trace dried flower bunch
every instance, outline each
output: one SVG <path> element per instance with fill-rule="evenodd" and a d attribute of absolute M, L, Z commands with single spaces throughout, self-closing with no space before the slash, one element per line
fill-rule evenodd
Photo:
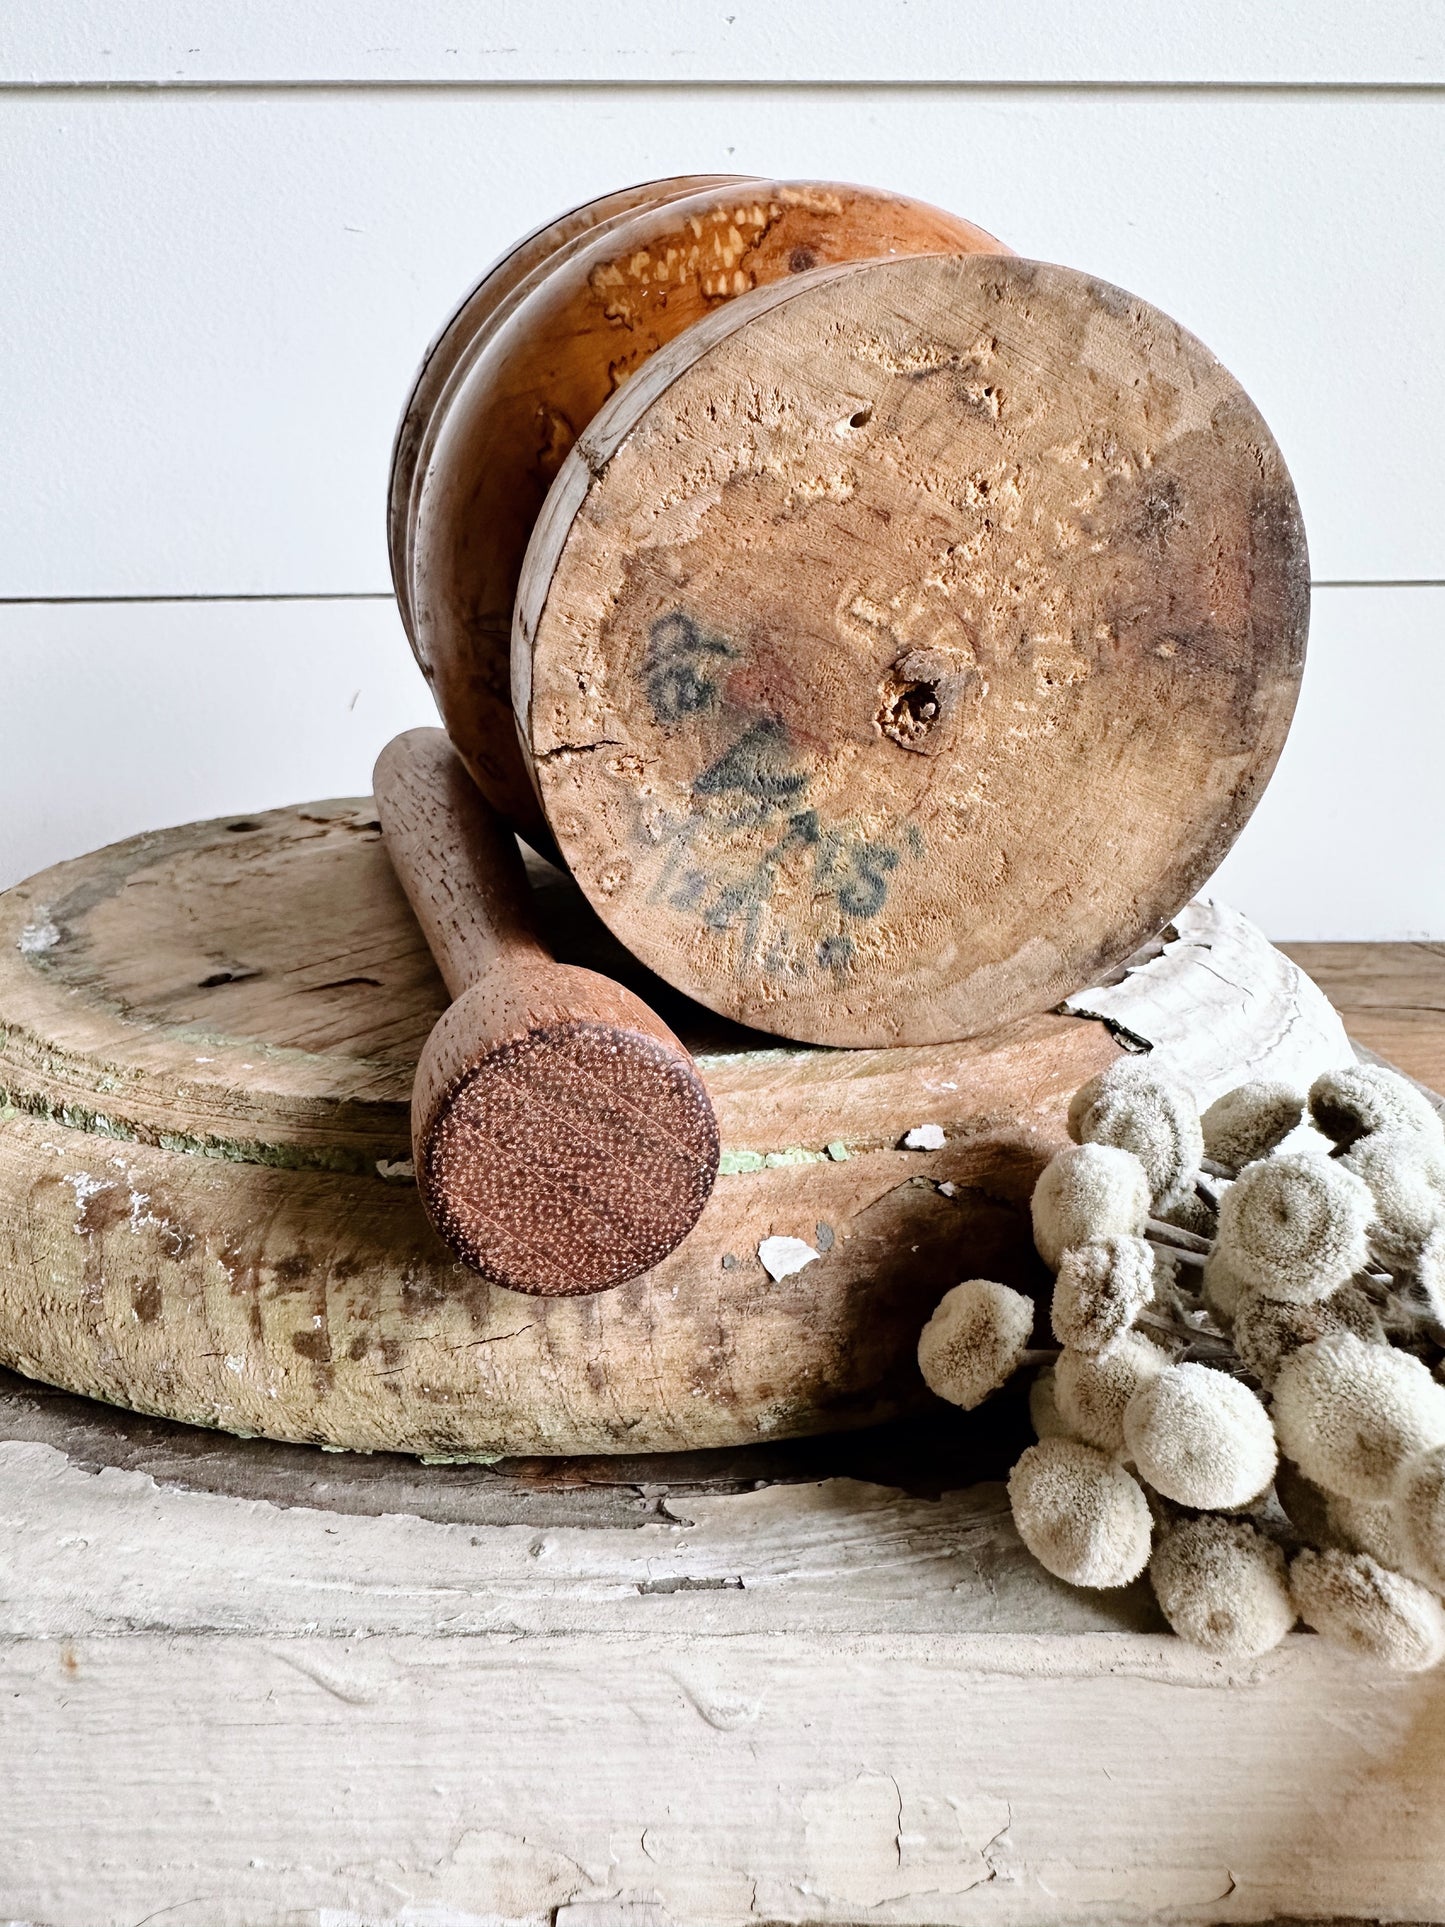
<path fill-rule="evenodd" d="M 971 1409 L 1025 1365 L 1037 1367 L 1029 1402 L 1037 1443 L 1022 1453 L 1008 1481 L 1012 1512 L 1023 1543 L 1049 1572 L 1078 1587 L 1122 1587 L 1147 1570 L 1164 1617 L 1180 1637 L 1223 1657 L 1253 1657 L 1273 1647 L 1298 1620 L 1329 1639 L 1399 1669 L 1420 1670 L 1445 1658 L 1445 1128 L 1426 1095 L 1383 1067 L 1351 1066 L 1319 1076 L 1306 1096 L 1274 1081 L 1245 1082 L 1200 1113 L 1189 1092 L 1139 1057 L 1127 1057 L 1081 1088 L 1069 1107 L 1071 1138 L 1042 1173 L 1031 1200 L 1035 1245 L 1055 1276 L 1051 1315 L 1058 1352 L 1030 1351 L 1034 1302 L 998 1283 L 972 1279 L 947 1293 L 919 1342 L 920 1369 L 935 1393 Z"/>

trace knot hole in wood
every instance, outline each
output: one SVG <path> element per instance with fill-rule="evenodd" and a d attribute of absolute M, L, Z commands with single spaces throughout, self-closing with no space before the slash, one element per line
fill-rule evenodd
<path fill-rule="evenodd" d="M 874 719 L 882 734 L 907 751 L 924 754 L 933 753 L 938 743 L 930 740 L 951 706 L 958 678 L 940 660 L 935 652 L 914 650 L 897 660 L 886 673 L 879 687 L 879 706 Z"/>

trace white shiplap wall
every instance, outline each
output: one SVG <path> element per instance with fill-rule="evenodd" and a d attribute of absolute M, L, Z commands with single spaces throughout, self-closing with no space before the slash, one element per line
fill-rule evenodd
<path fill-rule="evenodd" d="M 1433 5 L 1254 4 L 1021 0 L 1009 7 L 881 0 L 764 6 L 668 0 L 446 5 L 393 0 L 218 7 L 170 0 L 11 0 L 0 16 L 0 413 L 6 444 L 0 467 L 0 883 L 92 844 L 166 821 L 362 787 L 384 736 L 431 713 L 386 595 L 382 510 L 390 435 L 417 356 L 457 295 L 510 240 L 566 206 L 629 180 L 715 168 L 874 180 L 955 207 L 1026 253 L 1083 266 L 1148 296 L 1200 334 L 1247 385 L 1277 433 L 1301 488 L 1317 584 L 1312 655 L 1298 723 L 1274 786 L 1219 878 L 1220 888 L 1279 937 L 1445 935 L 1433 740 L 1445 693 L 1445 473 L 1437 459 L 1445 413 L 1438 317 L 1445 297 L 1445 10 Z"/>

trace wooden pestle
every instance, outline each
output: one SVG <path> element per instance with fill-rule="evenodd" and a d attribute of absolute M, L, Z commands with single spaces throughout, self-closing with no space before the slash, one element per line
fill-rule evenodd
<path fill-rule="evenodd" d="M 555 962 L 539 939 L 530 914 L 529 888 L 515 836 L 484 801 L 443 731 L 417 728 L 398 737 L 383 750 L 373 776 L 378 813 L 392 862 L 454 1001 L 435 1026 L 420 1056 L 413 1092 L 412 1129 L 416 1176 L 426 1210 L 438 1232 L 467 1265 L 507 1288 L 542 1295 L 579 1295 L 615 1286 L 660 1262 L 692 1229 L 712 1188 L 720 1152 L 715 1117 L 700 1075 L 682 1044 L 636 995 L 597 973 Z"/>

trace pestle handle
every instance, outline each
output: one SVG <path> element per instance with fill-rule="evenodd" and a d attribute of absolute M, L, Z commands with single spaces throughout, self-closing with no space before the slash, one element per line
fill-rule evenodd
<path fill-rule="evenodd" d="M 380 753 L 373 776 L 375 800 L 390 858 L 449 991 L 454 999 L 478 980 L 490 965 L 502 961 L 543 966 L 551 961 L 536 932 L 522 857 L 513 833 L 484 800 L 443 730 L 419 727 L 395 737 Z"/>
<path fill-rule="evenodd" d="M 660 1263 L 691 1230 L 711 1191 L 719 1156 L 717 1124 L 705 1085 L 684 1046 L 638 996 L 607 977 L 553 960 L 531 922 L 529 887 L 515 839 L 481 797 L 444 733 L 420 728 L 395 739 L 377 761 L 374 790 L 388 853 L 453 998 L 422 1048 L 413 1088 L 412 1135 L 418 1189 L 434 1226 L 465 1264 L 503 1287 L 548 1297 L 610 1289 Z"/>

